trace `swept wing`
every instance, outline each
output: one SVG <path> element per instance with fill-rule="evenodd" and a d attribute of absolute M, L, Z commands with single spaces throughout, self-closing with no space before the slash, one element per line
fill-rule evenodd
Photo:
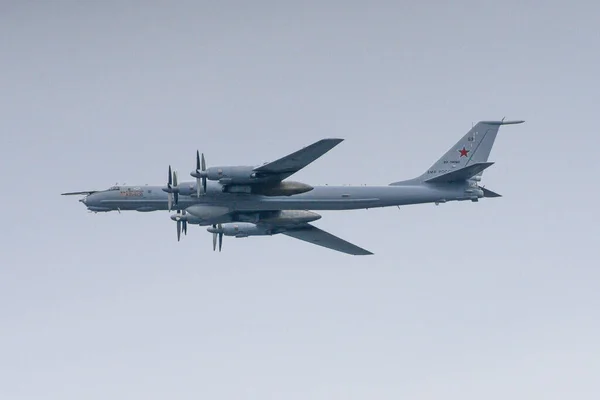
<path fill-rule="evenodd" d="M 343 141 L 343 139 L 331 138 L 323 139 L 275 161 L 270 162 L 255 168 L 253 171 L 260 174 L 273 175 L 278 175 L 280 180 L 282 180 L 290 176 L 314 161 Z"/>
<path fill-rule="evenodd" d="M 310 224 L 303 224 L 296 228 L 287 230 L 280 233 L 310 243 L 352 255 L 369 255 L 374 254 L 369 251 L 333 235 Z"/>

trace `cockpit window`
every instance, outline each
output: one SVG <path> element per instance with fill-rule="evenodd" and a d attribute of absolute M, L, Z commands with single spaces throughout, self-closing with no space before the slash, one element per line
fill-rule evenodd
<path fill-rule="evenodd" d="M 110 191 L 115 191 L 120 190 L 120 187 L 118 186 L 113 186 L 108 189 Z"/>

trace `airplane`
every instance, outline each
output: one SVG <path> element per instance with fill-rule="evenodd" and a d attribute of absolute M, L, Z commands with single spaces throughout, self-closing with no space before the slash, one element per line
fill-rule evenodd
<path fill-rule="evenodd" d="M 113 186 L 108 189 L 64 193 L 61 195 L 84 195 L 80 200 L 91 213 L 132 210 L 143 212 L 162 210 L 175 211 L 170 217 L 177 225 L 177 240 L 181 240 L 181 233 L 187 234 L 188 224 L 207 226 L 207 231 L 213 234 L 213 250 L 222 249 L 223 235 L 238 238 L 281 234 L 350 255 L 369 255 L 373 253 L 318 228 L 310 223 L 322 218 L 315 210 L 349 210 L 431 203 L 439 204 L 454 201 L 477 201 L 481 198 L 495 198 L 501 195 L 479 185 L 484 170 L 493 165 L 488 159 L 500 126 L 524 123 L 522 120 L 508 121 L 481 121 L 476 124 L 434 164 L 419 176 L 408 180 L 393 182 L 385 186 L 315 186 L 286 179 L 319 158 L 344 140 L 337 138 L 325 138 L 279 159 L 257 166 L 236 166 L 206 167 L 205 154 L 196 151 L 196 167 L 190 174 L 196 181 L 179 182 L 177 173 L 169 167 L 167 184 L 163 186 Z"/>

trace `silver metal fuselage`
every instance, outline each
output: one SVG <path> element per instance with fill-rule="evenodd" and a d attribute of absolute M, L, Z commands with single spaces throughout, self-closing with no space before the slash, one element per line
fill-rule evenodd
<path fill-rule="evenodd" d="M 178 203 L 172 206 L 173 210 L 184 210 L 194 205 L 202 205 L 224 207 L 232 213 L 246 213 L 283 210 L 347 210 L 441 202 L 474 199 L 467 191 L 469 184 L 432 184 L 411 180 L 401 183 L 388 186 L 316 186 L 309 192 L 288 196 L 268 196 L 244 193 L 230 193 L 222 191 L 222 186 L 216 182 L 208 182 L 207 192 L 199 197 L 195 195 L 195 182 L 180 183 L 180 187 L 188 190 L 192 195 L 179 195 Z M 143 212 L 168 210 L 168 194 L 163 191 L 164 186 L 121 186 L 117 189 L 95 192 L 81 200 L 91 211 L 99 212 L 133 210 Z"/>

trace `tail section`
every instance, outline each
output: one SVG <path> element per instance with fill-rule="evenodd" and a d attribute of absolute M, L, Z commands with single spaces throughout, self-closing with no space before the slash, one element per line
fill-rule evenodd
<path fill-rule="evenodd" d="M 483 170 L 493 164 L 487 162 L 490 153 L 499 129 L 501 125 L 519 124 L 525 121 L 503 121 L 483 121 L 479 122 L 423 174 L 419 178 L 420 180 L 434 182 L 464 180 L 470 179 L 474 176 L 481 176 Z"/>
<path fill-rule="evenodd" d="M 491 198 L 501 197 L 503 196 L 499 194 L 483 187 L 481 187 L 482 192 L 483 190 L 484 197 Z"/>
<path fill-rule="evenodd" d="M 465 167 L 457 169 L 454 169 L 448 172 L 426 179 L 425 182 L 440 183 L 448 183 L 464 181 L 468 180 L 476 176 L 481 176 L 484 170 L 494 164 L 493 162 L 479 162 L 477 163 L 473 163 Z"/>

